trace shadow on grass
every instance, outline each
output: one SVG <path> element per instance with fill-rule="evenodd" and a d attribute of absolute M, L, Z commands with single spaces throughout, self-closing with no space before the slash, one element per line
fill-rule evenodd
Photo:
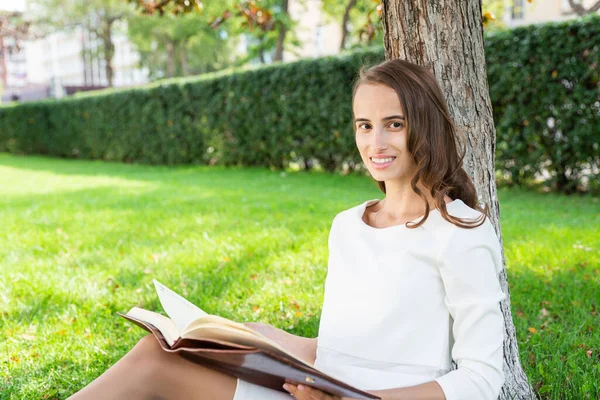
<path fill-rule="evenodd" d="M 355 187 L 354 185 L 347 185 L 348 181 L 364 182 L 367 186 L 372 188 L 376 186 L 368 177 L 360 174 L 351 174 L 344 176 L 334 173 L 314 171 L 275 171 L 264 167 L 242 166 L 236 166 L 176 165 L 172 166 L 139 164 L 128 164 L 95 160 L 87 160 L 56 158 L 41 156 L 21 156 L 4 153 L 0 153 L 0 166 L 32 171 L 46 172 L 62 175 L 73 175 L 98 177 L 103 176 L 150 182 L 159 182 L 165 184 L 172 184 L 208 186 L 227 189 L 240 189 L 247 190 L 252 187 L 291 181 L 295 184 L 314 189 L 321 186 L 325 189 L 332 184 L 345 182 L 346 186 Z M 317 175 L 326 179 L 314 179 Z"/>

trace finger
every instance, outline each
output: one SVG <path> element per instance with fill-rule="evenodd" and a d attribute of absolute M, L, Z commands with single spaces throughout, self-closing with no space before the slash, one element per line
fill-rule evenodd
<path fill-rule="evenodd" d="M 313 400 L 320 400 L 323 398 L 318 394 L 323 393 L 304 385 L 298 385 L 297 387 L 300 392 L 308 399 Z"/>
<path fill-rule="evenodd" d="M 283 388 L 286 390 L 296 398 L 302 399 L 303 398 L 303 393 L 299 393 L 299 390 L 296 385 L 290 384 L 291 383 L 287 383 L 283 385 Z"/>
<path fill-rule="evenodd" d="M 287 390 L 298 400 L 320 400 L 323 398 L 314 395 L 317 393 L 323 393 L 319 391 L 312 389 L 312 394 L 308 387 L 303 385 L 294 385 L 288 383 L 289 388 Z"/>

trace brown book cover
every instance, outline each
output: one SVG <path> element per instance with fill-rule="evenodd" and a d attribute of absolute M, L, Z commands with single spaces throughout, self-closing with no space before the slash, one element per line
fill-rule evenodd
<path fill-rule="evenodd" d="M 191 361 L 228 374 L 252 383 L 287 393 L 282 387 L 285 382 L 310 386 L 334 395 L 356 399 L 380 399 L 379 397 L 354 387 L 316 368 L 308 362 L 297 357 L 267 337 L 243 324 L 218 316 L 208 314 L 154 279 L 156 289 L 163 307 L 170 318 L 154 312 L 135 307 L 125 314 L 118 314 L 149 332 L 156 338 L 164 351 L 176 353 Z"/>

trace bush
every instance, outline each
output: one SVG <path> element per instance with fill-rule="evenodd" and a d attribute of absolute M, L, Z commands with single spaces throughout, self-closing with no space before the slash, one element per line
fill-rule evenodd
<path fill-rule="evenodd" d="M 334 56 L 229 72 L 213 73 L 191 78 L 160 81 L 142 88 L 88 93 L 56 101 L 45 101 L 0 108 L 0 151 L 154 164 L 178 164 L 191 163 L 260 166 L 283 168 L 294 162 L 310 169 L 316 162 L 328 171 L 340 170 L 345 166 L 361 165 L 355 148 L 351 117 L 351 86 L 360 65 L 377 63 L 384 60 L 383 48 L 374 48 Z M 574 191 L 584 175 L 598 174 L 600 123 L 600 17 L 593 15 L 565 22 L 523 27 L 485 35 L 488 81 L 497 131 L 496 168 L 512 185 L 525 183 L 547 170 L 552 184 L 560 191 Z"/>
<path fill-rule="evenodd" d="M 497 130 L 496 168 L 507 173 L 514 184 L 525 183 L 546 169 L 551 177 L 547 181 L 560 191 L 568 193 L 575 191 L 584 176 L 592 180 L 597 173 L 600 157 L 600 85 L 599 81 L 600 61 L 600 17 L 592 15 L 587 17 L 559 23 L 526 26 L 486 36 L 486 60 L 494 118 Z"/>

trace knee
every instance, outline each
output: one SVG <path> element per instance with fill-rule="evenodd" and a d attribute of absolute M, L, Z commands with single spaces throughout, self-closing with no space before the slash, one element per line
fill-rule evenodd
<path fill-rule="evenodd" d="M 137 394 L 139 398 L 150 398 L 159 392 L 164 373 L 164 367 L 165 357 L 168 353 L 163 350 L 157 340 L 152 334 L 148 334 L 140 339 L 130 351 L 125 355 L 123 363 L 124 365 L 122 370 L 130 370 L 132 372 L 128 378 L 128 388 Z"/>
<path fill-rule="evenodd" d="M 157 340 L 152 334 L 148 334 L 139 340 L 132 350 L 132 359 L 138 366 L 147 370 L 152 370 L 159 364 L 161 359 L 165 356 L 165 352 L 161 347 Z"/>

